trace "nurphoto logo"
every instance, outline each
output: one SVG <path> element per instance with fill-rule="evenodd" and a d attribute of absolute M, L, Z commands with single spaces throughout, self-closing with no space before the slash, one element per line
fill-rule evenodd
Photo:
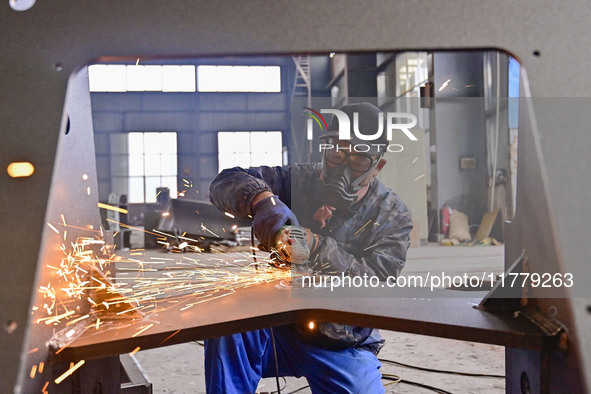
<path fill-rule="evenodd" d="M 380 116 L 377 130 L 371 134 L 363 134 L 359 129 L 359 114 L 354 112 L 352 121 L 347 114 L 342 111 L 335 109 L 321 109 L 318 111 L 308 107 L 303 107 L 309 117 L 307 124 L 307 140 L 311 141 L 313 137 L 314 122 L 317 124 L 322 132 L 327 131 L 328 127 L 327 123 L 323 115 L 327 113 L 337 117 L 338 121 L 338 140 L 352 140 L 351 131 L 352 129 L 356 139 L 364 141 L 374 141 L 379 139 L 385 131 L 388 142 L 392 140 L 393 132 L 403 132 L 406 137 L 413 142 L 418 140 L 409 130 L 417 125 L 417 119 L 414 114 L 402 112 L 386 112 L 384 116 Z M 405 148 L 400 144 L 378 144 L 362 143 L 352 145 L 351 148 L 356 152 L 367 152 L 373 147 L 377 146 L 378 150 L 382 150 L 390 152 L 400 152 Z M 321 143 L 319 146 L 319 151 L 329 149 L 340 148 L 333 144 Z M 384 117 L 386 120 L 386 124 L 384 128 Z M 368 133 L 368 129 L 363 132 Z"/>

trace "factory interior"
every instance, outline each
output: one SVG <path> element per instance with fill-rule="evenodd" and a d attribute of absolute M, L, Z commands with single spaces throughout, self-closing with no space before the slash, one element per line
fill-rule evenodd
<path fill-rule="evenodd" d="M 560 96 L 571 80 L 549 86 L 558 56 L 548 49 L 562 47 L 554 41 L 535 47 L 500 32 L 465 34 L 466 45 L 444 45 L 430 26 L 415 37 L 399 22 L 388 25 L 410 41 L 390 43 L 388 34 L 350 38 L 345 28 L 325 29 L 311 21 L 309 12 L 283 21 L 303 24 L 301 37 L 268 39 L 282 29 L 265 24 L 278 12 L 274 7 L 249 10 L 250 20 L 233 8 L 224 34 L 208 24 L 227 18 L 225 7 L 210 4 L 200 11 L 176 3 L 163 8 L 148 0 L 143 11 L 163 33 L 154 35 L 149 18 L 133 16 L 129 5 L 107 0 L 114 10 L 93 4 L 96 21 L 107 21 L 111 29 L 98 29 L 88 9 L 59 0 L 55 8 L 29 0 L 9 0 L 10 12 L 0 11 L 1 60 L 0 119 L 6 126 L 0 151 L 4 167 L 0 200 L 5 218 L 0 241 L 4 251 L 0 266 L 1 344 L 7 355 L 0 362 L 7 379 L 0 379 L 0 393 L 206 393 L 205 340 L 256 330 L 300 324 L 312 331 L 326 323 L 379 329 L 386 341 L 378 356 L 385 393 L 584 393 L 591 384 L 586 321 L 591 310 L 584 257 L 590 245 L 581 234 L 590 212 L 581 206 L 587 194 L 588 138 L 560 139 L 556 129 L 583 136 L 589 103 Z M 387 137 L 376 178 L 402 200 L 410 212 L 408 251 L 393 285 L 384 281 L 356 286 L 332 285 L 341 272 L 312 270 L 310 231 L 304 260 L 282 254 L 279 238 L 269 252 L 255 236 L 252 213 L 243 217 L 213 205 L 209 187 L 222 171 L 234 168 L 290 167 L 327 160 L 325 134 L 343 106 L 370 102 L 384 119 L 374 137 Z M 313 393 L 313 383 L 299 376 L 261 378 L 256 393 Z M 368 1 L 367 14 L 359 4 L 344 13 L 349 20 L 390 22 L 390 7 Z M 362 237 L 381 221 L 368 222 L 320 236 L 334 243 L 341 230 Z M 351 119 L 354 138 L 368 142 L 349 146 L 368 153 L 373 137 L 357 129 L 357 117 Z M 288 204 L 295 208 L 305 196 L 290 177 Z M 38 36 L 62 16 L 73 23 L 62 23 L 43 46 Z M 425 4 L 408 13 L 409 20 L 423 20 Z M 353 258 L 367 259 L 374 245 L 358 243 L 365 249 Z M 324 284 L 305 286 L 305 278 L 323 278 Z M 69 47 L 59 36 L 63 28 L 73 40 Z M 457 0 L 450 9 L 459 12 L 466 4 Z M 350 152 L 343 161 L 354 171 Z M 297 234 L 286 241 L 296 250 Z M 37 27 L 25 33 L 23 20 Z M 199 39 L 186 41 L 190 30 Z M 31 56 L 30 67 L 20 67 Z"/>
<path fill-rule="evenodd" d="M 129 64 L 95 64 L 88 67 L 99 198 L 103 228 L 114 235 L 115 252 L 133 260 L 200 258 L 203 253 L 224 254 L 247 250 L 251 246 L 250 223 L 219 211 L 209 203 L 209 184 L 221 170 L 237 166 L 288 166 L 292 163 L 320 161 L 320 154 L 303 139 L 302 107 L 340 107 L 351 102 L 374 101 L 382 110 L 413 113 L 419 122 L 412 132 L 419 140 L 411 145 L 402 140 L 407 137 L 394 135 L 390 142 L 400 142 L 404 150 L 385 153 L 389 164 L 380 174 L 380 179 L 399 194 L 411 210 L 413 226 L 409 256 L 403 275 L 426 275 L 430 272 L 467 273 L 478 277 L 503 274 L 503 225 L 513 213 L 517 156 L 517 108 L 507 98 L 519 95 L 519 64 L 513 57 L 498 51 L 425 52 L 333 53 L 311 55 L 202 58 L 183 61 L 133 61 Z M 154 353 L 156 368 L 143 367 L 148 379 L 159 379 L 153 386 L 154 393 L 204 391 L 202 349 L 187 343 L 176 348 L 138 351 L 139 365 L 154 365 L 149 358 Z M 435 390 L 464 391 L 466 387 L 487 392 L 503 392 L 504 353 L 498 347 L 483 345 L 458 364 L 457 372 L 472 359 L 480 361 L 482 376 L 473 381 L 459 374 L 456 388 L 451 378 L 443 387 L 438 386 L 441 375 L 425 373 L 416 382 L 436 389 L 412 385 L 415 380 L 389 386 L 389 392 L 431 392 Z M 179 374 L 174 363 L 170 371 L 160 361 L 168 351 L 174 360 L 185 359 L 191 371 L 187 377 Z M 404 349 L 424 347 L 425 336 L 405 336 Z M 305 380 L 286 383 L 284 391 L 307 390 Z M 468 219 L 463 229 L 454 221 L 446 222 L 448 216 L 455 219 L 459 212 Z M 394 352 L 400 361 L 396 341 L 389 340 L 383 353 Z M 276 391 L 273 378 L 260 385 L 260 391 Z M 476 233 L 492 212 L 495 218 L 484 223 L 485 235 Z M 416 364 L 429 369 L 429 362 L 419 357 Z M 177 81 L 177 87 L 166 87 L 166 78 Z M 186 391 L 186 379 L 198 384 Z M 477 289 L 490 288 L 490 284 L 480 283 Z M 188 78 L 188 86 L 182 86 L 182 77 Z M 124 209 L 126 213 L 116 212 L 112 206 Z M 445 353 L 434 357 L 446 360 Z M 397 340 L 397 332 L 388 333 Z"/>
<path fill-rule="evenodd" d="M 197 249 L 217 253 L 243 250 L 251 245 L 249 221 L 237 223 L 209 203 L 209 184 L 221 170 L 232 167 L 283 166 L 301 162 L 321 161 L 319 153 L 307 146 L 303 136 L 302 107 L 318 107 L 320 101 L 335 109 L 351 102 L 374 101 L 384 111 L 411 112 L 419 121 L 413 133 L 420 141 L 406 145 L 404 150 L 385 154 L 390 163 L 379 178 L 399 194 L 410 208 L 413 220 L 410 248 L 423 248 L 423 252 L 411 250 L 403 276 L 438 271 L 481 276 L 503 274 L 503 225 L 513 214 L 517 159 L 517 109 L 507 98 L 519 96 L 519 62 L 501 51 L 421 52 L 361 53 L 332 53 L 311 55 L 201 58 L 188 60 L 144 61 L 90 65 L 89 80 L 96 158 L 99 202 L 127 210 L 125 214 L 101 208 L 103 227 L 115 235 L 116 249 L 145 261 L 160 257 L 163 252 L 194 255 Z M 162 349 L 140 351 L 136 354 L 155 392 L 205 392 L 201 348 L 188 344 Z M 484 345 L 457 365 L 459 371 L 471 358 L 480 361 L 483 376 L 496 368 L 497 378 L 481 377 L 475 382 L 457 374 L 459 383 L 446 382 L 443 389 L 464 392 L 466 387 L 482 392 L 503 392 L 504 353 L 497 347 Z M 187 377 L 179 373 L 175 364 L 170 371 L 159 361 L 166 356 L 185 361 Z M 429 392 L 433 389 L 402 383 L 390 386 L 388 392 Z M 398 334 L 390 331 L 383 359 L 392 351 L 400 361 Z M 425 337 L 408 335 L 403 349 L 424 347 Z M 437 388 L 441 375 L 425 373 L 417 382 Z M 308 386 L 300 380 L 284 384 L 287 392 Z M 487 212 L 494 214 L 483 234 L 476 235 Z M 463 231 L 457 225 L 458 212 L 468 218 Z M 419 357 L 416 363 L 429 369 L 429 362 Z M 264 380 L 259 390 L 271 390 Z M 447 218 L 454 216 L 452 229 Z M 409 370 L 395 370 L 402 376 Z M 187 380 L 194 383 L 188 391 Z M 446 359 L 444 353 L 434 358 Z"/>

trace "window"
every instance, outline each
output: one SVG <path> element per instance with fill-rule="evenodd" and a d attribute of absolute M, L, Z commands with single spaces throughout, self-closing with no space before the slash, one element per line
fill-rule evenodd
<path fill-rule="evenodd" d="M 127 134 L 117 134 L 111 136 L 111 149 L 112 153 L 111 162 L 112 184 L 111 189 L 118 194 L 128 194 L 128 203 L 156 203 L 157 187 L 169 187 L 171 197 L 177 195 L 177 132 L 131 132 Z"/>
<path fill-rule="evenodd" d="M 197 67 L 198 92 L 281 92 L 281 74 L 279 66 L 207 66 L 203 65 Z"/>
<path fill-rule="evenodd" d="M 280 131 L 243 131 L 239 132 L 218 132 L 218 155 L 219 171 L 228 168 L 239 166 L 245 168 L 264 165 L 271 166 L 281 166 L 283 158 L 282 149 L 282 136 Z"/>
<path fill-rule="evenodd" d="M 396 56 L 396 64 L 398 85 L 396 91 L 396 98 L 404 95 L 408 97 L 420 97 L 420 91 L 419 86 L 425 84 L 428 80 L 427 52 L 404 52 Z"/>
<path fill-rule="evenodd" d="M 195 65 L 126 65 L 104 64 L 96 64 L 88 67 L 89 75 L 89 88 L 90 92 L 116 92 L 139 91 L 182 92 L 195 92 Z"/>

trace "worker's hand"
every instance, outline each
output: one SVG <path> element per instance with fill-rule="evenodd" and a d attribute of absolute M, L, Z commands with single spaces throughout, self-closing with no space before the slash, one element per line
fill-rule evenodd
<path fill-rule="evenodd" d="M 319 242 L 319 236 L 313 233 L 310 229 L 296 226 L 290 226 L 284 226 L 279 233 L 276 240 L 275 245 L 279 259 L 284 262 L 299 265 L 307 263 L 311 254 L 315 252 Z"/>
<path fill-rule="evenodd" d="M 287 224 L 295 225 L 299 225 L 296 217 L 290 209 L 276 195 L 265 198 L 258 202 L 252 209 L 254 234 L 266 251 L 270 251 L 275 246 L 275 242 L 277 235 L 283 226 Z"/>

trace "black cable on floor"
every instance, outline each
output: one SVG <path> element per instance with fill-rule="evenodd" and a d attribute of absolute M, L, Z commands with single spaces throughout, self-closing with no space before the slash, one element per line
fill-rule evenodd
<path fill-rule="evenodd" d="M 287 394 L 292 394 L 298 392 L 307 388 L 311 386 L 307 385 L 305 386 L 304 386 L 293 391 L 286 393 Z"/>
<path fill-rule="evenodd" d="M 282 386 L 281 390 L 285 390 L 287 386 L 287 381 L 285 377 L 280 377 L 284 380 L 283 384 L 283 388 Z M 275 393 L 279 394 L 279 391 L 273 391 L 269 394 L 277 394 Z"/>
<path fill-rule="evenodd" d="M 442 373 L 460 375 L 464 376 L 479 377 L 506 378 L 502 375 L 484 374 L 452 371 L 427 368 L 406 364 L 391 360 L 378 358 L 379 361 L 384 362 L 403 367 L 429 372 Z"/>
<path fill-rule="evenodd" d="M 431 390 L 438 393 L 443 394 L 453 394 L 453 393 L 437 387 L 424 384 L 412 381 L 405 379 L 401 379 L 400 377 L 396 376 L 386 375 L 382 375 L 382 379 L 388 380 L 392 381 L 396 383 L 402 383 Z"/>

